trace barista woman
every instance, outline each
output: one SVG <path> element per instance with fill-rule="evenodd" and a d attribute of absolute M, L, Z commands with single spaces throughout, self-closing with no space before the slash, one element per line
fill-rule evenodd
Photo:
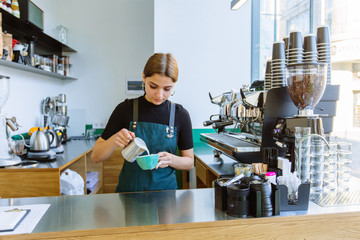
<path fill-rule="evenodd" d="M 145 93 L 143 96 L 133 99 L 128 99 L 117 105 L 111 116 L 103 133 L 95 144 L 92 154 L 92 158 L 94 162 L 99 162 L 104 161 L 109 158 L 113 151 L 118 147 L 122 150 L 135 136 L 144 140 L 149 150 L 150 154 L 159 154 L 159 160 L 155 169 L 145 171 L 140 168 L 136 161 L 132 162 L 124 161 L 124 165 L 119 176 L 119 182 L 115 192 L 127 192 L 177 189 L 175 169 L 182 170 L 188 170 L 192 169 L 194 165 L 192 131 L 191 121 L 187 110 L 179 104 L 172 103 L 168 99 L 174 92 L 174 88 L 178 78 L 178 68 L 176 60 L 172 54 L 156 53 L 149 58 L 143 70 L 143 85 Z M 175 155 L 177 148 L 179 149 L 180 156 Z"/>

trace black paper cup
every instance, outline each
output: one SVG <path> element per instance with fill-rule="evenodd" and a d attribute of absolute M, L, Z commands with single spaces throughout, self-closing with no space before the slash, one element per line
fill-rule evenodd
<path fill-rule="evenodd" d="M 317 43 L 330 43 L 330 35 L 329 26 L 325 25 L 323 26 L 319 26 L 317 29 Z"/>
<path fill-rule="evenodd" d="M 266 65 L 266 73 L 271 74 L 271 60 L 267 60 Z"/>
<path fill-rule="evenodd" d="M 283 38 L 284 44 L 285 51 L 286 50 L 290 49 L 289 48 L 289 37 L 287 36 Z"/>
<path fill-rule="evenodd" d="M 285 51 L 284 42 L 282 41 L 276 41 L 278 42 L 274 42 L 273 45 L 272 59 L 285 59 Z"/>
<path fill-rule="evenodd" d="M 302 33 L 297 31 L 292 31 L 294 32 L 290 32 L 289 43 L 289 49 L 294 49 L 303 48 L 302 37 Z"/>
<path fill-rule="evenodd" d="M 316 35 L 312 34 L 307 34 L 309 35 L 304 36 L 304 41 L 303 46 L 304 52 L 317 52 L 317 46 L 316 39 Z"/>

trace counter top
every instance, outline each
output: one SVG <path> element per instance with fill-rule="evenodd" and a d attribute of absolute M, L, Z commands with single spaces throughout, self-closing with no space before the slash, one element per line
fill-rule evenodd
<path fill-rule="evenodd" d="M 245 218 L 234 218 L 215 208 L 214 189 L 209 187 L 202 189 L 176 190 L 147 192 L 102 194 L 92 195 L 0 199 L 0 206 L 17 206 L 39 204 L 50 204 L 50 206 L 31 234 L 11 235 L 2 236 L 2 239 L 101 239 L 156 239 L 198 239 L 209 238 L 213 239 L 236 238 L 242 237 L 246 238 L 289 239 L 289 235 L 295 239 L 322 239 L 331 237 L 341 239 L 350 238 L 357 238 L 360 234 L 360 225 L 355 223 L 360 221 L 360 204 L 344 206 L 321 207 L 313 202 L 309 202 L 309 208 L 305 211 L 291 211 L 281 212 L 278 216 L 258 218 L 251 217 Z M 203 161 L 207 162 L 213 171 L 224 170 L 223 166 L 229 166 L 237 162 L 227 157 L 222 155 L 224 165 L 214 161 L 211 148 L 204 144 L 195 146 L 195 155 Z M 95 142 L 75 141 L 68 145 L 68 153 L 73 150 L 75 155 L 82 154 L 90 149 Z M 65 158 L 73 156 L 62 156 Z M 230 167 L 227 171 L 230 173 Z"/>
<path fill-rule="evenodd" d="M 204 143 L 201 142 L 199 143 L 194 144 L 194 155 L 201 161 L 218 177 L 225 177 L 234 176 L 235 174 L 234 169 L 234 165 L 239 162 L 229 157 L 224 154 L 221 154 L 220 157 L 215 157 L 213 152 L 213 148 Z"/>
<path fill-rule="evenodd" d="M 91 150 L 96 140 L 72 140 L 63 144 L 64 152 L 61 154 L 57 154 L 56 159 L 51 161 L 40 161 L 40 163 L 31 167 L 13 166 L 4 168 L 0 168 L 0 197 L 5 198 L 37 197 L 52 196 L 61 196 L 61 191 L 60 176 L 65 170 L 69 169 L 74 171 L 80 175 L 84 181 L 87 181 L 87 172 L 98 172 L 99 183 L 94 192 L 101 192 L 102 186 L 103 188 L 102 181 L 103 164 L 101 163 L 94 164 L 91 159 Z M 84 184 L 84 190 L 86 190 L 86 184 Z"/>
<path fill-rule="evenodd" d="M 152 228 L 161 226 L 163 230 L 175 228 L 181 228 L 179 224 L 202 223 L 207 224 L 236 225 L 243 228 L 249 224 L 255 224 L 254 219 L 258 222 L 265 222 L 274 224 L 279 221 L 287 225 L 288 230 L 294 227 L 297 228 L 291 221 L 295 221 L 297 217 L 321 215 L 326 214 L 329 218 L 331 214 L 348 213 L 352 216 L 359 216 L 354 219 L 360 219 L 360 205 L 353 206 L 331 207 L 323 208 L 311 202 L 307 211 L 301 211 L 283 212 L 278 216 L 264 218 L 234 218 L 214 208 L 214 188 L 206 189 L 178 190 L 151 192 L 147 192 L 74 196 L 28 198 L 6 199 L 0 199 L 0 206 L 18 206 L 32 204 L 51 204 L 51 205 L 32 233 L 68 232 L 65 234 L 69 237 L 69 232 L 86 230 L 111 228 L 111 231 L 107 231 L 107 235 L 111 232 L 115 233 L 116 228 L 123 233 L 130 227 L 152 226 Z M 360 226 L 357 224 L 350 224 L 348 228 L 356 228 L 356 231 L 352 230 L 351 234 L 360 234 Z M 226 220 L 237 220 L 237 223 L 224 221 Z M 42 236 L 49 236 L 51 235 L 35 235 L 40 238 Z M 146 228 L 148 233 L 153 230 Z M 310 223 L 312 218 L 306 219 Z M 134 230 L 130 230 L 134 232 L 141 234 Z M 278 220 L 284 217 L 287 219 Z M 326 225 L 322 221 L 321 225 Z M 276 231 L 281 232 L 280 228 Z"/>

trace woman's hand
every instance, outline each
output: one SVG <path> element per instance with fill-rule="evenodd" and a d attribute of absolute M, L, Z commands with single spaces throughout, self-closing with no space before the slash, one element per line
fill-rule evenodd
<path fill-rule="evenodd" d="M 134 132 L 132 132 L 124 128 L 120 130 L 120 131 L 113 135 L 113 136 L 115 139 L 114 141 L 115 145 L 119 146 L 120 148 L 124 148 L 135 136 Z"/>
<path fill-rule="evenodd" d="M 167 152 L 159 152 L 158 155 L 159 155 L 159 159 L 158 163 L 156 167 L 156 169 L 161 168 L 169 167 L 170 163 L 171 165 L 173 155 Z"/>

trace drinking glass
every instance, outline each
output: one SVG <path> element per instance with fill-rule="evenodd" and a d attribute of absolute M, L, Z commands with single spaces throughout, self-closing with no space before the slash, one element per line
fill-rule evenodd
<path fill-rule="evenodd" d="M 338 161 L 337 152 L 337 143 L 335 142 L 329 142 L 329 146 L 328 153 L 325 157 L 324 166 L 323 191 L 324 193 L 335 192 L 337 191 L 337 159 Z"/>
<path fill-rule="evenodd" d="M 327 155 L 328 150 L 326 144 L 322 138 L 318 137 L 313 137 L 311 140 L 311 145 L 310 170 L 311 192 L 314 193 L 320 193 L 322 190 L 323 184 L 324 170 L 324 166 L 325 158 Z"/>
<path fill-rule="evenodd" d="M 338 154 L 337 171 L 338 191 L 349 191 L 349 183 L 351 176 L 352 151 L 352 144 L 348 142 L 338 142 L 337 147 Z"/>
<path fill-rule="evenodd" d="M 307 138 L 302 141 L 300 147 L 300 140 L 311 133 L 311 128 L 309 127 L 295 127 L 295 169 L 298 175 L 301 180 L 301 182 L 305 182 L 310 180 L 310 148 L 311 150 L 310 142 L 310 138 Z"/>
<path fill-rule="evenodd" d="M 242 172 L 244 175 L 244 177 L 251 177 L 252 169 L 252 165 L 250 164 L 240 163 L 238 163 L 234 165 L 235 175 L 236 176 L 240 175 Z"/>

